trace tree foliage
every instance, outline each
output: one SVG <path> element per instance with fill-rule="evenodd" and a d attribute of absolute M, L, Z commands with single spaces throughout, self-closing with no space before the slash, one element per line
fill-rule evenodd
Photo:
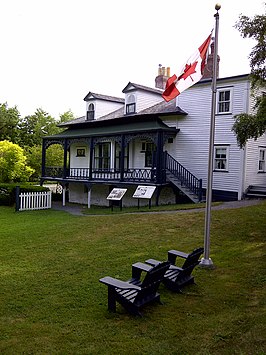
<path fill-rule="evenodd" d="M 55 119 L 42 109 L 37 109 L 35 113 L 32 115 L 27 116 L 20 120 L 19 124 L 20 138 L 19 142 L 21 146 L 29 146 L 31 147 L 36 145 L 40 145 L 42 142 L 42 137 L 46 135 L 52 135 L 57 133 L 61 130 L 57 127 L 57 123 Z"/>
<path fill-rule="evenodd" d="M 256 95 L 261 88 L 265 88 L 266 84 L 266 15 L 255 15 L 252 19 L 244 15 L 240 15 L 239 20 L 235 26 L 244 38 L 252 38 L 256 41 L 256 45 L 253 47 L 249 56 L 250 62 L 251 72 L 250 76 L 252 89 Z M 256 96 L 256 102 L 255 109 L 258 111 L 252 115 L 244 113 L 235 116 L 235 121 L 232 129 L 236 135 L 238 143 L 241 148 L 244 147 L 248 139 L 252 138 L 256 139 L 266 132 L 266 96 L 261 89 L 261 95 Z"/>
<path fill-rule="evenodd" d="M 17 182 L 28 181 L 29 177 L 34 173 L 34 169 L 33 169 L 27 165 L 27 159 L 22 148 L 18 145 L 6 140 L 2 140 L 4 141 L 0 141 L 0 182 Z"/>
<path fill-rule="evenodd" d="M 20 118 L 19 112 L 16 107 L 10 108 L 9 109 L 7 103 L 2 103 L 4 104 L 0 104 L 0 140 L 9 140 L 14 142 L 17 139 L 18 135 L 18 125 Z"/>
<path fill-rule="evenodd" d="M 35 180 L 39 179 L 41 175 L 42 159 L 42 146 L 40 145 L 36 145 L 31 147 L 28 146 L 24 148 L 28 163 L 35 171 L 33 175 L 32 174 L 31 179 Z M 48 148 L 46 158 L 46 162 L 47 166 L 63 166 L 64 156 L 64 152 L 62 146 L 57 144 L 53 144 L 55 145 L 52 145 Z"/>
<path fill-rule="evenodd" d="M 30 177 L 35 180 L 41 176 L 42 154 L 42 139 L 44 136 L 51 135 L 58 133 L 63 129 L 57 125 L 74 119 L 74 115 L 70 109 L 59 116 L 59 121 L 40 108 L 36 109 L 35 114 L 21 117 L 19 112 L 16 106 L 9 108 L 7 103 L 0 104 L 0 142 L 2 146 L 1 156 L 0 177 L 0 181 L 16 181 L 19 179 L 26 180 Z M 63 166 L 63 151 L 61 146 L 57 145 L 52 145 L 49 149 L 46 160 L 47 164 L 51 166 Z M 17 166 L 19 171 L 24 171 L 23 175 L 18 175 Z M 20 167 L 27 162 L 26 168 L 24 170 Z M 18 165 L 12 163 L 18 158 Z M 7 169 L 6 163 L 10 165 L 10 169 Z M 10 154 L 6 151 L 10 148 Z M 22 153 L 23 158 L 20 157 Z M 15 144 L 16 149 L 13 144 Z"/>

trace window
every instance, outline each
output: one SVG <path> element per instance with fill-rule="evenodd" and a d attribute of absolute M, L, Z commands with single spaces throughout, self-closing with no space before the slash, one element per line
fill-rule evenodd
<path fill-rule="evenodd" d="M 85 150 L 86 152 L 85 148 L 77 148 L 76 157 L 85 157 Z"/>
<path fill-rule="evenodd" d="M 217 114 L 226 113 L 231 113 L 232 109 L 231 109 L 232 91 L 231 89 L 220 89 L 218 90 L 217 91 Z"/>
<path fill-rule="evenodd" d="M 119 171 L 120 167 L 121 157 L 121 148 L 119 144 L 117 142 L 115 145 L 115 170 L 118 171 Z M 125 148 L 124 155 L 124 170 L 126 171 L 128 168 L 128 144 Z"/>
<path fill-rule="evenodd" d="M 96 169 L 105 170 L 109 170 L 110 168 L 110 143 L 104 142 L 106 143 L 100 143 L 95 146 L 94 153 L 94 166 Z"/>
<path fill-rule="evenodd" d="M 134 95 L 129 95 L 128 100 L 127 98 L 126 110 L 126 114 L 131 114 L 136 112 L 136 108 L 135 97 Z"/>
<path fill-rule="evenodd" d="M 156 150 L 156 145 L 154 143 L 148 142 L 143 142 L 141 152 L 144 153 L 145 153 L 145 167 L 152 167 L 153 165 L 153 159 L 154 153 Z"/>
<path fill-rule="evenodd" d="M 95 111 L 94 104 L 92 103 L 90 103 L 88 107 L 87 116 L 87 120 L 93 120 L 95 115 Z"/>
<path fill-rule="evenodd" d="M 215 147 L 214 166 L 214 170 L 217 171 L 228 171 L 228 147 L 224 146 L 217 146 Z"/>
<path fill-rule="evenodd" d="M 265 148 L 263 147 L 264 148 L 259 148 L 259 172 L 266 172 L 266 146 Z"/>

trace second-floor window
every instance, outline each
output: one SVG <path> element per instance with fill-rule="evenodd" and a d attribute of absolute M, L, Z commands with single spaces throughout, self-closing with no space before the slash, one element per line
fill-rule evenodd
<path fill-rule="evenodd" d="M 218 89 L 217 92 L 217 114 L 227 113 L 231 113 L 232 111 L 231 105 L 232 97 L 232 90 L 230 89 Z"/>
<path fill-rule="evenodd" d="M 259 150 L 259 172 L 266 172 L 266 147 L 260 147 Z"/>
<path fill-rule="evenodd" d="M 214 170 L 217 171 L 228 171 L 228 146 L 217 146 L 215 147 L 214 158 Z"/>
<path fill-rule="evenodd" d="M 87 120 L 94 120 L 95 114 L 95 108 L 93 103 L 90 103 L 88 107 L 87 114 Z"/>
<path fill-rule="evenodd" d="M 126 110 L 126 114 L 131 114 L 136 112 L 136 103 L 135 96 L 133 95 L 129 95 L 128 99 L 127 97 Z"/>

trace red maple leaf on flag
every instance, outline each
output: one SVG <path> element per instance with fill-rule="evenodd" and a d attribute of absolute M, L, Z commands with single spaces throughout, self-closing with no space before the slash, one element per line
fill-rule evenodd
<path fill-rule="evenodd" d="M 195 67 L 196 68 L 198 62 L 197 61 L 192 64 L 186 64 L 184 71 L 184 73 L 180 76 L 179 76 L 178 80 L 183 79 L 185 80 L 190 76 L 195 73 L 196 73 Z M 192 76 L 191 79 L 193 82 Z"/>

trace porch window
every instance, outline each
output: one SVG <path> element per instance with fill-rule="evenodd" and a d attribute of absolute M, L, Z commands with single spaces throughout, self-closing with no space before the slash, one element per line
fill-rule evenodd
<path fill-rule="evenodd" d="M 119 144 L 117 142 L 115 145 L 115 170 L 118 171 L 120 170 L 121 154 L 121 148 Z M 125 171 L 128 170 L 128 144 L 125 148 L 124 155 L 124 169 Z"/>
<path fill-rule="evenodd" d="M 266 172 L 266 147 L 260 147 L 259 150 L 259 172 Z"/>
<path fill-rule="evenodd" d="M 145 142 L 147 143 L 142 144 L 142 148 L 144 148 L 145 156 L 145 167 L 152 167 L 153 165 L 153 154 L 156 150 L 156 146 L 155 144 L 150 142 Z"/>
<path fill-rule="evenodd" d="M 227 113 L 231 113 L 232 109 L 231 107 L 232 93 L 232 89 L 218 89 L 217 92 L 217 114 Z"/>
<path fill-rule="evenodd" d="M 99 143 L 95 146 L 94 153 L 94 168 L 101 170 L 109 170 L 110 168 L 110 144 L 109 142 L 105 142 L 103 143 Z"/>
<path fill-rule="evenodd" d="M 87 120 L 94 120 L 95 114 L 95 108 L 93 103 L 90 103 L 88 107 L 87 114 Z"/>
<path fill-rule="evenodd" d="M 228 147 L 226 146 L 217 146 L 215 147 L 214 164 L 214 170 L 217 171 L 228 171 Z"/>
<path fill-rule="evenodd" d="M 126 114 L 132 114 L 136 112 L 136 103 L 135 96 L 133 95 L 129 95 L 127 100 L 126 107 Z"/>

